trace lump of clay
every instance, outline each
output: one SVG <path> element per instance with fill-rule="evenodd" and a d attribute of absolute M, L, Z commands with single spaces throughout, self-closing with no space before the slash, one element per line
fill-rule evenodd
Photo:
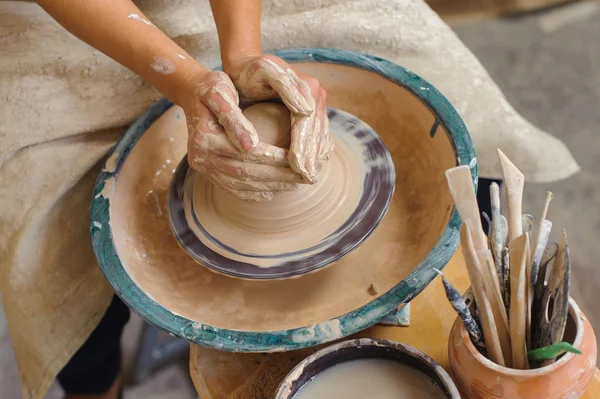
<path fill-rule="evenodd" d="M 258 133 L 259 139 L 262 143 L 270 144 L 282 148 L 289 148 L 291 141 L 291 116 L 290 112 L 285 105 L 279 103 L 269 102 L 265 102 L 252 105 L 243 111 L 244 116 L 252 123 Z"/>

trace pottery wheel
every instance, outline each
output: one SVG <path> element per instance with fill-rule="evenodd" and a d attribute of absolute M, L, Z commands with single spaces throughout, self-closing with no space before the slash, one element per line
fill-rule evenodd
<path fill-rule="evenodd" d="M 373 129 L 350 114 L 329 108 L 330 131 L 334 140 L 335 149 L 320 171 L 318 182 L 313 185 L 301 184 L 289 191 L 276 192 L 270 201 L 249 201 L 240 199 L 214 185 L 200 174 L 190 169 L 186 157 L 178 166 L 169 189 L 168 208 L 171 227 L 180 246 L 199 263 L 221 273 L 246 279 L 271 279 L 292 277 L 314 271 L 330 264 L 352 251 L 372 233 L 387 211 L 394 189 L 394 166 L 386 147 Z M 262 103 L 247 108 L 244 113 L 255 127 L 262 142 L 288 148 L 290 140 L 290 113 L 282 104 Z"/>

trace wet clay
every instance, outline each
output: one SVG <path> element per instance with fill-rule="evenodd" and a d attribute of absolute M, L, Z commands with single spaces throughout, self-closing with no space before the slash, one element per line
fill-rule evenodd
<path fill-rule="evenodd" d="M 166 211 L 167 190 L 176 164 L 186 155 L 187 135 L 185 116 L 179 107 L 173 107 L 148 129 L 132 149 L 120 169 L 110 203 L 111 229 L 117 252 L 124 267 L 134 281 L 144 292 L 171 312 L 213 327 L 250 331 L 286 330 L 321 323 L 361 307 L 377 297 L 368 293 L 371 283 L 378 287 L 378 295 L 384 294 L 407 276 L 429 252 L 439 238 L 450 216 L 452 203 L 443 172 L 457 163 L 443 126 L 439 126 L 434 137 L 430 134 L 435 118 L 426 106 L 405 89 L 368 71 L 328 64 L 294 64 L 301 72 L 318 78 L 328 92 L 328 105 L 350 113 L 369 124 L 381 136 L 393 158 L 396 174 L 396 188 L 388 213 L 372 235 L 359 247 L 328 268 L 293 279 L 270 281 L 249 281 L 217 274 L 198 264 L 179 247 L 171 232 Z M 332 322 L 329 330 L 335 339 L 340 327 Z M 307 340 L 306 336 L 299 336 L 297 340 Z"/>
<path fill-rule="evenodd" d="M 279 264 L 279 258 L 256 258 L 241 256 L 214 243 L 205 233 L 241 254 L 264 255 L 276 255 L 304 250 L 322 242 L 336 231 L 350 216 L 360 202 L 365 174 L 361 148 L 349 145 L 342 140 L 335 139 L 335 149 L 320 171 L 318 182 L 313 185 L 303 184 L 293 191 L 276 192 L 271 201 L 245 201 L 220 189 L 198 173 L 194 173 L 193 192 L 193 212 L 206 233 L 197 228 L 193 231 L 206 246 L 228 258 L 266 267 Z M 262 143 L 290 145 L 290 113 L 285 106 L 273 103 L 261 103 L 247 108 L 244 113 L 255 127 Z M 195 222 L 188 216 L 188 226 Z"/>
<path fill-rule="evenodd" d="M 291 140 L 291 115 L 287 107 L 282 104 L 270 102 L 264 102 L 249 106 L 243 111 L 243 115 L 252 123 L 258 135 L 261 142 L 273 145 L 282 148 L 289 148 Z"/>
<path fill-rule="evenodd" d="M 444 393 L 432 383 L 430 379 L 417 370 L 393 361 L 382 359 L 361 359 L 346 362 L 336 365 L 318 374 L 294 395 L 294 399 L 333 399 L 337 398 L 354 399 L 374 398 L 379 399 L 441 399 L 446 397 Z"/>

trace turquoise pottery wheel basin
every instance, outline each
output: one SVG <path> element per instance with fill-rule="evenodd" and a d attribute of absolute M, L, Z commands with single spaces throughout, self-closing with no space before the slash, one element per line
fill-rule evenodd
<path fill-rule="evenodd" d="M 187 127 L 182 109 L 163 99 L 150 107 L 127 131 L 116 145 L 96 183 L 91 209 L 90 229 L 94 248 L 101 269 L 119 297 L 145 320 L 163 330 L 196 344 L 229 351 L 250 352 L 286 351 L 313 346 L 344 337 L 372 326 L 420 293 L 437 275 L 435 269 L 443 269 L 458 246 L 460 221 L 445 180 L 444 171 L 458 165 L 470 165 L 473 179 L 477 181 L 477 164 L 470 137 L 460 117 L 443 95 L 420 77 L 393 63 L 367 55 L 333 49 L 294 49 L 275 52 L 301 72 L 318 78 L 328 92 L 328 106 L 345 112 L 368 124 L 379 136 L 389 151 L 395 170 L 395 189 L 386 214 L 374 231 L 356 248 L 326 268 L 298 277 L 281 280 L 246 280 L 214 272 L 195 261 L 178 244 L 170 228 L 166 206 L 168 189 L 177 165 L 187 152 Z"/>

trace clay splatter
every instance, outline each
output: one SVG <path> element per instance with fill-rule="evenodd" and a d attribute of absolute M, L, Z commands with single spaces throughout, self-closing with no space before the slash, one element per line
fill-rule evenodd
<path fill-rule="evenodd" d="M 477 164 L 477 160 L 475 156 L 470 162 L 469 165 L 470 169 L 474 169 L 475 168 Z"/>
<path fill-rule="evenodd" d="M 339 320 L 335 319 L 308 327 L 292 334 L 292 340 L 297 343 L 326 340 L 334 340 L 343 336 Z"/>
<path fill-rule="evenodd" d="M 169 60 L 167 58 L 161 57 L 154 57 L 154 61 L 151 66 L 154 70 L 162 74 L 167 75 L 173 74 L 175 71 L 175 67 L 173 63 Z"/>
<path fill-rule="evenodd" d="M 97 194 L 95 198 L 103 197 L 106 199 L 110 199 L 110 198 L 114 192 L 116 183 L 116 180 L 114 176 L 111 177 L 105 180 L 103 188 L 101 192 Z"/>
<path fill-rule="evenodd" d="M 116 163 L 118 156 L 119 158 L 119 154 L 116 150 L 107 160 L 104 169 L 104 171 L 110 173 L 114 173 L 116 170 Z"/>
<path fill-rule="evenodd" d="M 146 19 L 142 17 L 137 14 L 131 13 L 133 14 L 128 15 L 129 20 L 130 19 L 133 19 L 141 22 L 147 25 L 152 26 L 154 25 L 149 21 Z"/>

